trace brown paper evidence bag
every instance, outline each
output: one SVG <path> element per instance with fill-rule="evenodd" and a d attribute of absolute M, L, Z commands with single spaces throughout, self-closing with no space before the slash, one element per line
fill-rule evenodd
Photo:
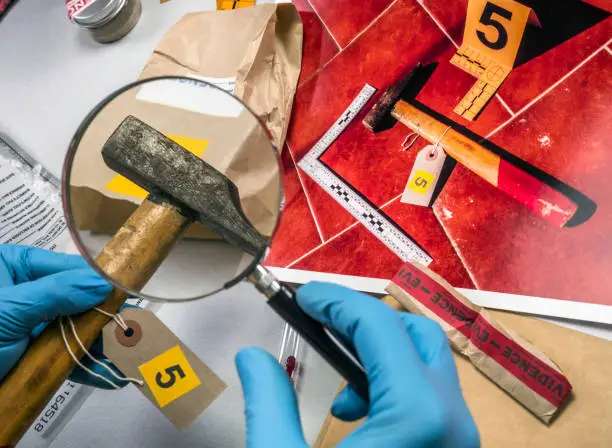
<path fill-rule="evenodd" d="M 464 396 L 480 432 L 483 447 L 612 447 L 612 342 L 529 317 L 507 312 L 489 311 L 493 317 L 538 347 L 558 363 L 573 386 L 573 393 L 565 407 L 550 425 L 544 424 L 474 368 L 467 359 L 454 353 Z M 329 415 L 323 425 L 315 446 L 319 448 L 335 447 L 361 423 L 345 423 Z"/>
<path fill-rule="evenodd" d="M 254 125 L 250 114 L 246 109 L 238 119 L 223 118 L 177 109 L 168 115 L 162 106 L 139 101 L 136 88 L 126 92 L 106 106 L 84 135 L 74 161 L 71 182 L 71 207 L 79 230 L 113 235 L 143 199 L 108 189 L 109 182 L 116 176 L 103 162 L 100 152 L 105 141 L 129 111 L 164 134 L 205 140 L 209 143 L 201 157 L 230 178 L 239 189 L 243 209 L 253 225 L 264 235 L 270 235 L 278 219 L 280 172 L 277 159 L 262 128 Z M 158 44 L 142 71 L 140 79 L 163 76 L 185 76 L 208 81 L 223 80 L 222 85 L 246 103 L 268 129 L 277 148 L 283 147 L 301 65 L 302 45 L 302 25 L 299 14 L 292 4 L 267 4 L 233 11 L 212 11 L 187 14 L 173 26 Z M 207 238 L 217 237 L 196 223 L 186 233 L 186 237 Z M 251 124 L 251 129 L 246 131 L 239 126 L 240 119 Z"/>

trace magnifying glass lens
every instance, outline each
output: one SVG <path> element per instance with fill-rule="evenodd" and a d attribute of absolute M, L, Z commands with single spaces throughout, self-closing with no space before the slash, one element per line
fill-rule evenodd
<path fill-rule="evenodd" d="M 279 219 L 281 198 L 281 180 L 277 153 L 268 133 L 251 110 L 231 94 L 211 84 L 190 78 L 169 77 L 143 80 L 122 88 L 101 102 L 82 123 L 72 142 L 64 167 L 63 196 L 71 233 L 79 249 L 100 274 L 119 287 L 133 294 L 155 300 L 180 301 L 201 298 L 231 285 L 246 275 L 264 254 Z"/>
<path fill-rule="evenodd" d="M 259 262 L 264 255 L 279 218 L 281 201 L 281 181 L 277 154 L 267 132 L 249 109 L 229 93 L 204 82 L 187 78 L 174 77 L 144 80 L 125 87 L 104 100 L 85 120 L 73 140 L 64 168 L 63 195 L 71 232 L 82 253 L 94 268 L 123 291 L 155 300 L 176 301 L 200 298 L 232 285 L 246 276 L 267 299 L 268 305 L 291 326 L 348 381 L 364 400 L 368 400 L 368 380 L 355 353 L 337 336 L 303 311 L 297 303 L 294 291 L 281 283 Z M 118 309 L 122 295 L 110 298 Z"/>

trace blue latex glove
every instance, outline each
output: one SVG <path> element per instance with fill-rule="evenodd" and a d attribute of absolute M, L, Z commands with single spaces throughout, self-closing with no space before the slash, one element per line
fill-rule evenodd
<path fill-rule="evenodd" d="M 48 322 L 60 316 L 81 313 L 101 303 L 111 290 L 111 286 L 89 267 L 83 258 L 79 256 L 55 253 L 37 248 L 14 245 L 0 245 L 0 381 L 25 352 L 29 344 L 46 326 Z M 70 378 L 75 381 L 105 388 L 112 387 L 77 367 Z M 113 379 L 106 370 L 85 358 L 81 361 L 90 369 L 113 380 L 117 385 L 124 385 Z M 98 341 L 90 351 L 95 356 L 100 357 L 102 342 Z"/>
<path fill-rule="evenodd" d="M 370 404 L 363 402 L 349 386 L 333 401 L 332 414 L 340 419 L 350 421 L 367 416 L 366 421 L 341 443 L 339 447 L 478 447 L 480 443 L 477 429 L 461 393 L 456 369 L 446 336 L 440 326 L 431 320 L 421 316 L 397 312 L 371 297 L 337 285 L 314 282 L 301 287 L 297 293 L 298 303 L 309 315 L 333 328 L 354 346 L 365 369 L 369 380 Z M 248 348 L 238 352 L 236 364 L 244 392 L 248 447 L 306 447 L 301 428 L 294 390 L 282 368 L 270 354 L 258 348 Z"/>

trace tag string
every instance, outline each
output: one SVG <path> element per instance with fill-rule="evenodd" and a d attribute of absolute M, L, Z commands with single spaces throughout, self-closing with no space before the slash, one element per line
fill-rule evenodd
<path fill-rule="evenodd" d="M 401 150 L 404 152 L 411 148 L 413 146 L 420 136 L 420 125 L 421 124 L 417 125 L 417 131 L 407 135 L 401 145 Z M 407 144 L 408 140 L 411 139 L 412 137 L 412 140 Z"/>
<path fill-rule="evenodd" d="M 96 311 L 113 319 L 119 327 L 125 331 L 129 330 L 127 325 L 120 314 L 116 313 L 117 314 L 110 313 L 100 308 L 96 307 L 93 307 Z"/>
<path fill-rule="evenodd" d="M 417 125 L 417 130 L 406 136 L 401 145 L 401 150 L 405 152 L 412 147 L 420 136 L 421 136 L 420 131 L 420 124 Z M 429 155 L 432 156 L 436 153 L 434 151 L 441 148 L 441 142 L 447 133 L 453 127 L 448 126 L 434 145 L 432 150 Z"/>
<path fill-rule="evenodd" d="M 127 377 L 123 377 L 119 375 L 108 365 L 95 358 L 86 348 L 80 339 L 71 316 L 59 317 L 59 324 L 64 344 L 68 352 L 77 365 L 78 365 L 85 371 L 91 375 L 107 383 L 115 389 L 120 389 L 120 386 L 113 381 L 93 371 L 84 365 L 77 357 L 72 350 L 66 336 L 63 318 L 67 320 L 74 338 L 77 342 L 81 349 L 88 358 L 105 369 L 116 379 L 120 381 L 135 383 L 140 386 L 144 386 L 144 381 L 136 378 Z M 105 311 L 95 306 L 94 310 L 111 318 L 116 322 L 119 327 L 126 331 L 128 327 L 122 317 L 118 314 L 113 314 Z"/>
<path fill-rule="evenodd" d="M 431 151 L 430 156 L 433 156 L 435 151 L 439 149 L 441 149 L 443 150 L 440 145 L 442 140 L 450 129 L 451 129 L 451 126 L 448 126 L 440 137 L 434 145 L 432 152 Z"/>

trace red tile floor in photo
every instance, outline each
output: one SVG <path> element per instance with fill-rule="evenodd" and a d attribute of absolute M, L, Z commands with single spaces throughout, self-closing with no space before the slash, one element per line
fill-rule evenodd
<path fill-rule="evenodd" d="M 453 109 L 476 80 L 448 62 L 462 40 L 467 0 L 378 0 L 366 3 L 343 0 L 295 0 L 304 22 L 304 53 L 303 68 L 283 158 L 286 206 L 266 264 L 270 266 L 390 279 L 402 262 L 296 165 L 342 113 L 366 83 L 379 89 L 375 99 L 417 63 L 438 64 L 415 100 L 582 193 L 598 206 L 594 214 L 581 225 L 561 229 L 553 227 L 460 165 L 456 166 L 431 209 L 414 206 L 399 202 L 417 152 L 428 143 L 421 139 L 408 151 L 401 151 L 401 143 L 411 131 L 399 124 L 375 135 L 367 131 L 360 122 L 372 103 L 368 105 L 320 159 L 404 229 L 434 260 L 430 267 L 456 286 L 612 305 L 612 297 L 601 292 L 612 290 L 612 253 L 606 241 L 612 230 L 612 72 L 612 16 L 604 18 L 517 66 L 476 121 L 469 122 L 454 114 Z M 602 15 L 590 6 L 577 5 L 594 15 Z M 601 1 L 591 3 L 601 8 Z"/>

